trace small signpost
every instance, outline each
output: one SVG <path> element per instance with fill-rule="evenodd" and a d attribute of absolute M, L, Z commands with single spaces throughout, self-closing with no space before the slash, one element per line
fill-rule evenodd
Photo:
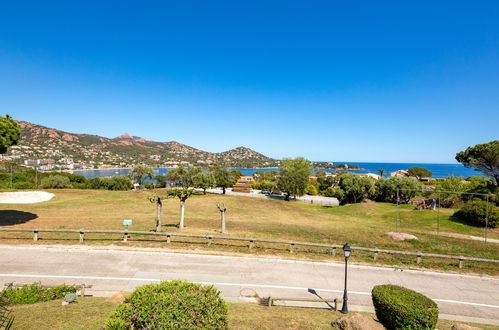
<path fill-rule="evenodd" d="M 123 238 L 124 242 L 128 242 L 127 241 L 129 235 L 128 234 L 128 228 L 129 230 L 128 226 L 131 225 L 132 225 L 133 221 L 129 219 L 125 219 L 124 221 L 123 219 L 123 224 L 125 227 L 125 233 Z"/>

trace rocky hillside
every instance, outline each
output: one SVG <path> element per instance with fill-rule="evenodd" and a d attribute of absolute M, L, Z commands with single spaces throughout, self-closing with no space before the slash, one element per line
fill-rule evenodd
<path fill-rule="evenodd" d="M 188 146 L 175 141 L 163 142 L 149 141 L 139 137 L 130 135 L 126 133 L 118 137 L 111 139 L 94 135 L 70 133 L 26 122 L 18 121 L 21 128 L 21 140 L 19 145 L 10 148 L 8 155 L 20 160 L 53 159 L 56 164 L 66 164 L 77 163 L 85 167 L 108 165 L 125 167 L 141 162 L 156 166 L 170 166 L 180 164 L 190 164 L 208 166 L 217 165 L 235 167 L 257 167 L 274 166 L 278 164 L 277 160 L 265 156 L 248 148 L 242 147 L 219 153 L 211 153 Z"/>

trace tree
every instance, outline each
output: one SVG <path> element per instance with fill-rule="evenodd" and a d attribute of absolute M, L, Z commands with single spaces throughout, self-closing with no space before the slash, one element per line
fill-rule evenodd
<path fill-rule="evenodd" d="M 478 144 L 473 147 L 469 147 L 464 151 L 458 152 L 455 157 L 455 159 L 466 167 L 475 169 L 496 180 L 496 186 L 499 186 L 499 140 L 495 140 L 484 144 Z"/>
<path fill-rule="evenodd" d="M 347 173 L 340 176 L 339 189 L 343 197 L 341 203 L 352 203 L 362 202 L 364 199 L 374 195 L 376 191 L 375 180 L 371 178 L 367 177 L 362 177 L 358 175 L 351 173 Z"/>
<path fill-rule="evenodd" d="M 143 164 L 136 164 L 131 170 L 128 175 L 130 178 L 135 179 L 140 186 L 143 187 L 146 181 L 146 179 L 151 179 L 153 178 L 155 173 L 154 169 L 150 166 Z"/>
<path fill-rule="evenodd" d="M 383 169 L 379 169 L 378 171 L 378 175 L 379 174 L 382 179 L 383 177 L 383 175 L 387 172 Z"/>
<path fill-rule="evenodd" d="M 219 205 L 221 204 L 217 204 L 217 207 L 221 214 L 221 231 L 224 235 L 226 233 L 226 229 L 225 212 L 227 211 L 227 207 L 226 209 L 225 204 Z"/>
<path fill-rule="evenodd" d="M 216 186 L 222 188 L 224 194 L 226 193 L 226 189 L 233 186 L 242 175 L 243 174 L 239 171 L 235 170 L 231 171 L 229 171 L 225 168 L 217 167 L 215 167 L 211 169 L 211 174 L 212 172 L 214 176 L 216 181 Z"/>
<path fill-rule="evenodd" d="M 299 157 L 294 159 L 286 158 L 282 160 L 280 168 L 281 172 L 278 181 L 278 188 L 287 195 L 285 199 L 289 201 L 290 196 L 296 197 L 304 195 L 309 185 L 309 178 L 312 171 L 312 165 L 309 161 L 302 157 Z"/>
<path fill-rule="evenodd" d="M 420 180 L 423 178 L 428 178 L 432 176 L 432 172 L 426 169 L 427 168 L 417 167 L 412 167 L 408 169 L 408 171 L 409 175 L 415 177 L 419 180 Z"/>
<path fill-rule="evenodd" d="M 20 138 L 20 129 L 17 123 L 8 115 L 5 117 L 0 116 L 0 154 L 6 153 L 9 147 L 18 143 Z"/>
<path fill-rule="evenodd" d="M 162 210 L 163 202 L 164 201 L 170 198 L 172 196 L 159 197 L 161 196 L 158 196 L 149 198 L 150 203 L 156 203 L 156 232 L 162 231 L 161 230 L 161 214 Z"/>
<path fill-rule="evenodd" d="M 193 190 L 183 189 L 176 189 L 168 191 L 168 195 L 178 197 L 180 201 L 181 211 L 180 218 L 179 229 L 183 229 L 185 227 L 184 223 L 185 207 L 185 203 L 188 198 L 193 194 Z"/>
<path fill-rule="evenodd" d="M 401 203 L 408 203 L 410 199 L 416 196 L 418 190 L 422 189 L 421 183 L 417 180 L 413 178 L 409 177 L 391 177 L 386 179 L 381 179 L 376 182 L 377 190 L 377 200 L 380 201 L 396 203 L 397 201 L 397 188 L 399 191 L 399 195 Z"/>
<path fill-rule="evenodd" d="M 203 189 L 203 194 L 206 194 L 206 189 L 212 188 L 216 186 L 216 180 L 214 174 L 210 172 L 201 171 L 193 176 L 192 179 L 193 185 L 194 187 Z"/>

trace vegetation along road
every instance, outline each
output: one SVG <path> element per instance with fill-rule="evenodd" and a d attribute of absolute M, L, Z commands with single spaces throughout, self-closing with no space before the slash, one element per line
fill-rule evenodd
<path fill-rule="evenodd" d="M 57 247 L 1 246 L 0 262 L 3 266 L 0 276 L 0 285 L 12 281 L 28 283 L 39 281 L 45 284 L 66 283 L 88 284 L 94 286 L 88 292 L 98 296 L 108 296 L 113 293 L 124 291 L 131 291 L 137 286 L 158 281 L 162 279 L 181 279 L 208 284 L 212 284 L 221 289 L 225 298 L 239 298 L 242 293 L 267 297 L 342 298 L 344 265 L 340 263 L 331 263 L 285 260 L 272 258 L 249 258 L 141 251 L 134 251 L 103 249 L 88 247 Z M 474 276 L 415 271 L 404 271 L 386 268 L 350 265 L 349 278 L 349 301 L 353 309 L 369 310 L 371 303 L 370 293 L 374 285 L 387 283 L 401 285 L 418 291 L 434 299 L 439 306 L 442 318 L 464 319 L 474 322 L 499 325 L 499 279 Z"/>

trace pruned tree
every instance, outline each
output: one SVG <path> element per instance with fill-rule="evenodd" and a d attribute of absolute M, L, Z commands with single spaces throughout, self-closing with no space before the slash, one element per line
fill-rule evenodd
<path fill-rule="evenodd" d="M 224 235 L 226 232 L 226 228 L 225 213 L 227 209 L 224 204 L 220 205 L 218 202 L 217 207 L 220 212 L 221 216 L 221 231 Z"/>
<path fill-rule="evenodd" d="M 180 215 L 179 229 L 183 229 L 185 226 L 184 220 L 185 216 L 185 203 L 188 198 L 192 195 L 194 191 L 193 190 L 185 189 L 176 189 L 172 190 L 169 190 L 168 193 L 169 196 L 174 196 L 178 198 L 179 197 L 181 210 Z"/>
<path fill-rule="evenodd" d="M 17 123 L 8 115 L 5 117 L 0 116 L 0 154 L 6 153 L 9 147 L 17 144 L 20 139 L 20 129 Z"/>
<path fill-rule="evenodd" d="M 171 196 L 159 197 L 161 196 L 158 196 L 154 197 L 150 197 L 149 200 L 152 203 L 156 203 L 156 232 L 162 231 L 161 230 L 161 215 L 162 211 L 163 201 L 168 199 L 172 197 Z"/>
<path fill-rule="evenodd" d="M 496 184 L 499 188 L 499 140 L 495 140 L 490 142 L 482 144 L 478 144 L 472 147 L 468 147 L 465 151 L 458 152 L 455 157 L 455 159 L 466 167 L 471 167 L 496 180 Z"/>

